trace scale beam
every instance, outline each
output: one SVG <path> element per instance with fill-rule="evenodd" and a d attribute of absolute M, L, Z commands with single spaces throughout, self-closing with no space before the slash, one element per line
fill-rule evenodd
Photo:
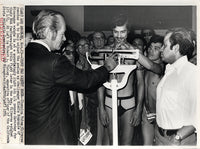
<path fill-rule="evenodd" d="M 125 49 L 121 50 L 113 49 L 94 49 L 90 52 L 93 53 L 131 53 L 129 54 L 134 53 L 140 49 Z"/>

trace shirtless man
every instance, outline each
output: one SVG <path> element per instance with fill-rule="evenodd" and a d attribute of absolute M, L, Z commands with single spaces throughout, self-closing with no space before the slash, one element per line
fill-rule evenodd
<path fill-rule="evenodd" d="M 160 56 L 161 51 L 160 50 L 163 44 L 163 37 L 157 35 L 153 35 L 151 39 L 147 51 L 147 57 L 141 54 L 139 56 L 138 62 L 143 65 L 146 69 L 145 74 L 145 102 L 142 117 L 142 131 L 144 143 L 144 145 L 153 145 L 154 137 L 155 123 L 156 103 L 156 89 L 159 82 L 164 72 L 164 66 Z"/>
<path fill-rule="evenodd" d="M 146 41 L 143 37 L 142 35 L 136 34 L 135 34 L 131 42 L 131 44 L 132 44 L 134 48 L 139 49 L 142 53 L 146 52 L 143 50 L 145 50 L 147 45 Z"/>
<path fill-rule="evenodd" d="M 109 144 L 108 133 L 103 126 L 100 120 L 100 116 L 99 115 L 100 111 L 98 106 L 97 119 L 97 140 L 96 144 L 99 145 L 107 145 Z M 106 36 L 105 36 L 104 32 L 100 31 L 97 31 L 92 34 L 93 49 L 94 48 L 96 50 L 101 49 L 105 49 L 106 40 Z M 97 92 L 98 97 L 98 101 L 104 101 L 105 96 L 104 93 L 105 89 L 103 86 L 99 88 Z M 97 61 L 92 61 L 92 63 L 96 63 L 97 62 L 102 65 L 103 63 L 103 61 L 101 60 Z M 99 55 L 100 55 L 104 56 L 100 53 Z"/>
<path fill-rule="evenodd" d="M 141 70 L 139 66 L 136 70 L 131 73 L 127 82 L 126 86 L 122 89 L 118 90 L 118 105 L 119 135 L 119 145 L 131 145 L 134 131 L 134 126 L 140 125 L 142 110 L 142 105 L 144 94 L 144 87 L 143 70 Z M 135 49 L 126 41 L 127 37 L 128 29 L 127 24 L 127 20 L 125 16 L 121 15 L 113 20 L 113 36 L 115 39 L 115 43 L 107 47 L 109 49 Z M 106 126 L 109 132 L 109 140 L 111 145 L 113 140 L 112 125 L 112 91 L 108 89 L 106 89 L 105 106 L 102 105 L 104 105 L 104 101 L 100 101 L 99 103 L 100 111 L 100 118 L 104 126 Z M 136 64 L 136 60 L 124 60 L 122 63 L 131 65 Z M 123 78 L 123 74 L 118 74 L 117 73 L 116 78 L 117 79 L 119 83 Z M 134 82 L 136 82 L 137 80 L 137 90 L 138 91 L 134 90 Z M 111 80 L 113 76 L 111 74 L 110 78 Z"/>

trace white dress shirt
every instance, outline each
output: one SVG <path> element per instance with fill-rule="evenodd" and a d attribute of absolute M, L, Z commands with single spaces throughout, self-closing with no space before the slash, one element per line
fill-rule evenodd
<path fill-rule="evenodd" d="M 196 129 L 197 127 L 197 116 L 196 118 L 197 112 L 197 67 L 188 61 L 186 56 L 184 56 L 175 61 L 172 65 L 168 64 L 166 67 L 165 75 L 164 76 L 161 80 L 157 87 L 157 98 L 156 109 L 157 115 L 156 119 L 158 126 L 164 129 L 178 129 L 184 126 L 193 125 Z"/>

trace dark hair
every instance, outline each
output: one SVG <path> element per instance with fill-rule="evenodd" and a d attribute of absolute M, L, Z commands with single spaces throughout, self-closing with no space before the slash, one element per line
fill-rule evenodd
<path fill-rule="evenodd" d="M 151 44 L 152 43 L 158 43 L 158 42 L 162 44 L 163 44 L 164 37 L 159 35 L 153 35 L 151 38 L 149 43 Z"/>
<path fill-rule="evenodd" d="M 150 28 L 143 28 L 141 31 L 141 35 L 144 36 L 144 30 L 151 30 L 149 31 L 153 34 L 151 35 L 155 35 L 155 33 L 154 29 Z"/>
<path fill-rule="evenodd" d="M 90 33 L 87 37 L 87 38 L 89 41 L 93 41 L 93 33 Z"/>
<path fill-rule="evenodd" d="M 189 30 L 189 31 L 191 38 L 191 39 L 193 43 L 194 47 L 196 47 L 196 41 L 197 43 L 196 39 L 196 35 L 194 31 L 193 30 Z"/>
<path fill-rule="evenodd" d="M 116 16 L 115 16 L 112 21 L 111 26 L 112 29 L 116 27 L 117 26 L 121 26 L 126 25 L 127 28 L 129 28 L 128 25 L 128 17 L 124 14 L 120 14 Z"/>
<path fill-rule="evenodd" d="M 81 40 L 85 40 L 89 46 L 90 44 L 90 43 L 87 37 L 83 36 L 76 42 L 75 48 L 77 49 L 79 45 L 79 43 Z"/>
<path fill-rule="evenodd" d="M 58 29 L 59 31 L 60 25 L 59 21 L 58 16 L 62 16 L 64 19 L 64 16 L 59 12 L 51 10 L 42 10 L 36 17 L 34 21 L 33 22 L 33 27 L 32 25 L 33 32 L 36 36 L 37 39 L 45 39 L 46 37 L 45 30 L 46 28 L 50 28 L 51 30 L 56 32 L 57 33 Z"/>
<path fill-rule="evenodd" d="M 114 39 L 113 35 L 109 35 L 106 40 L 107 41 L 106 44 L 107 45 L 111 44 L 109 43 L 109 39 L 112 38 Z"/>
<path fill-rule="evenodd" d="M 93 33 L 92 36 L 93 41 L 94 40 L 94 36 L 96 33 L 100 33 L 105 41 L 106 37 L 103 31 L 97 31 Z"/>
<path fill-rule="evenodd" d="M 68 25 L 66 25 L 66 32 L 65 30 L 66 41 L 70 40 L 74 42 L 75 44 L 81 37 L 81 36 L 79 32 L 73 29 L 71 29 L 73 28 Z"/>
<path fill-rule="evenodd" d="M 147 43 L 143 36 L 139 34 L 134 34 L 134 35 L 131 40 L 132 40 L 131 43 L 132 45 L 132 42 L 136 39 L 141 39 L 143 41 L 143 45 L 146 46 L 147 46 Z"/>
<path fill-rule="evenodd" d="M 194 43 L 193 43 L 190 31 L 184 28 L 174 28 L 170 30 L 166 33 L 172 33 L 169 39 L 169 40 L 171 44 L 170 48 L 172 49 L 173 46 L 177 44 L 179 45 L 179 50 L 180 54 L 184 56 L 185 55 L 189 56 L 192 55 L 194 48 Z"/>
<path fill-rule="evenodd" d="M 64 50 L 61 51 L 61 53 L 63 56 L 66 51 L 67 51 L 66 48 L 67 47 L 69 46 L 73 48 L 73 52 L 72 53 L 74 57 L 74 63 L 76 64 L 79 58 L 79 56 L 75 48 L 75 46 L 71 46 L 70 44 L 64 43 Z"/>
<path fill-rule="evenodd" d="M 114 38 L 113 35 L 109 35 L 107 38 L 107 40 L 110 38 Z"/>

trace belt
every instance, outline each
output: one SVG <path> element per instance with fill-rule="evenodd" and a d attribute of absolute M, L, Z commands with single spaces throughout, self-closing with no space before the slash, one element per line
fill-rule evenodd
<path fill-rule="evenodd" d="M 178 129 L 164 129 L 160 127 L 158 127 L 158 130 L 161 136 L 163 136 L 163 137 L 167 135 L 168 136 L 169 136 L 173 135 L 177 133 Z"/>

